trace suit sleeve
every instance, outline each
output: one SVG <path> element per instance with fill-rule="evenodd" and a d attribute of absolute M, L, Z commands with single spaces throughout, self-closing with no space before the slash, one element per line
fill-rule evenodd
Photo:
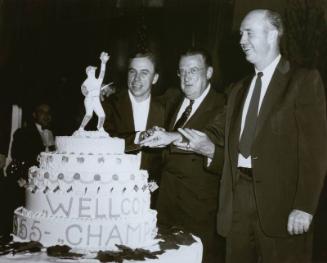
<path fill-rule="evenodd" d="M 26 136 L 24 136 L 24 132 L 22 129 L 18 129 L 14 134 L 12 143 L 11 152 L 12 159 L 15 159 L 20 161 L 24 161 L 30 157 L 28 156 L 26 156 L 26 151 L 24 150 L 26 146 Z"/>
<path fill-rule="evenodd" d="M 294 202 L 294 208 L 313 214 L 316 209 L 327 169 L 327 133 L 326 110 L 325 96 L 323 84 L 318 71 L 313 70 L 306 73 L 305 75 L 302 71 L 301 78 L 297 85 L 298 90 L 295 108 L 296 106 L 295 114 L 298 130 L 298 172 L 297 193 Z"/>
<path fill-rule="evenodd" d="M 104 105 L 104 109 L 106 114 L 106 118 L 104 126 L 105 130 L 108 132 L 111 137 L 117 137 L 121 138 L 125 140 L 125 151 L 131 152 L 133 151 L 137 151 L 141 149 L 139 145 L 134 144 L 135 137 L 136 135 L 135 131 L 127 131 L 121 132 L 123 131 L 119 128 L 122 116 L 119 113 L 119 107 L 115 100 L 116 100 L 116 96 L 112 96 Z"/>

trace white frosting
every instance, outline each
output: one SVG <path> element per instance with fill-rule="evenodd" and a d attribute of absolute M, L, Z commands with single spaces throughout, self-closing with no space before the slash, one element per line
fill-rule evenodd
<path fill-rule="evenodd" d="M 104 137 L 92 136 L 92 132 L 90 132 L 90 137 L 72 136 L 60 136 L 56 137 L 56 148 L 59 153 L 70 153 L 79 154 L 81 153 L 88 154 L 113 153 L 117 154 L 124 153 L 125 143 L 123 139 L 115 138 L 108 137 L 108 138 Z"/>
<path fill-rule="evenodd" d="M 14 221 L 14 234 L 23 241 L 33 240 L 41 242 L 44 246 L 63 245 L 67 245 L 71 247 L 77 247 L 82 249 L 95 250 L 117 250 L 116 244 L 123 244 L 133 248 L 137 248 L 141 246 L 150 246 L 156 243 L 154 239 L 156 235 L 156 211 L 152 211 L 145 217 L 134 217 L 114 219 L 97 219 L 71 218 L 47 216 L 39 214 L 35 214 L 21 207 L 15 210 Z"/>
<path fill-rule="evenodd" d="M 120 188 L 111 191 L 95 192 L 79 193 L 74 191 L 67 193 L 59 191 L 55 192 L 50 191 L 45 194 L 41 191 L 34 191 L 26 190 L 26 204 L 25 208 L 33 213 L 45 216 L 52 216 L 72 218 L 101 219 L 115 219 L 124 218 L 127 220 L 129 216 L 136 217 L 145 217 L 154 212 L 149 209 L 150 203 L 150 194 L 148 188 L 144 191 L 140 188 L 137 192 L 133 189 L 128 189 L 122 193 Z"/>
<path fill-rule="evenodd" d="M 17 209 L 15 213 L 15 227 L 14 232 L 18 238 L 25 241 L 34 240 L 40 241 L 44 246 L 50 246 L 58 244 L 65 244 L 72 247 L 93 250 L 105 249 L 110 250 L 116 249 L 115 244 L 123 244 L 132 248 L 145 247 L 153 244 L 157 232 L 156 223 L 156 211 L 150 209 L 150 194 L 148 186 L 148 172 L 140 169 L 140 156 L 123 154 L 124 148 L 124 140 L 103 136 L 102 132 L 82 132 L 76 133 L 71 137 L 56 137 L 57 151 L 52 153 L 41 153 L 39 159 L 40 167 L 31 167 L 29 171 L 29 180 L 26 190 L 26 207 Z"/>
<path fill-rule="evenodd" d="M 79 172 L 92 171 L 109 171 L 114 172 L 135 171 L 139 169 L 140 165 L 140 160 L 139 156 L 130 154 L 131 155 L 123 154 L 75 154 L 49 153 L 44 152 L 39 155 L 40 168 L 46 170 L 50 172 L 54 171 L 57 172 L 59 168 L 62 172 L 69 171 Z"/>

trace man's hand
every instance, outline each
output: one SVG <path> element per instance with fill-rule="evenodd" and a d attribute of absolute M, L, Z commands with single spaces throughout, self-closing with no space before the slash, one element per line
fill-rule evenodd
<path fill-rule="evenodd" d="M 108 97 L 116 92 L 116 88 L 113 86 L 113 82 L 109 82 L 111 83 L 105 85 L 101 87 L 100 97 L 101 101 L 104 101 L 105 98 L 109 98 Z"/>
<path fill-rule="evenodd" d="M 153 135 L 155 131 L 165 131 L 165 129 L 157 126 L 155 126 L 145 131 L 143 131 L 141 132 L 139 137 L 139 141 L 142 141 L 147 138 Z"/>
<path fill-rule="evenodd" d="M 176 132 L 169 132 L 161 130 L 156 130 L 153 134 L 143 140 L 140 141 L 140 145 L 143 146 L 153 148 L 161 148 L 166 146 L 176 141 L 182 141 L 182 136 L 180 133 Z"/>
<path fill-rule="evenodd" d="M 214 144 L 206 134 L 197 130 L 191 129 L 186 128 L 184 129 L 179 128 L 178 131 L 188 140 L 185 142 L 174 142 L 174 145 L 178 148 L 187 151 L 191 151 L 210 158 L 213 158 L 215 150 L 215 146 Z"/>
<path fill-rule="evenodd" d="M 100 56 L 100 59 L 103 64 L 107 63 L 108 59 L 109 61 L 110 55 L 109 57 L 108 53 L 104 52 L 102 52 Z"/>
<path fill-rule="evenodd" d="M 2 154 L 0 154 L 0 169 L 3 169 L 5 167 L 6 161 L 6 156 Z"/>
<path fill-rule="evenodd" d="M 287 226 L 289 234 L 294 235 L 298 234 L 302 234 L 308 231 L 310 225 L 313 217 L 312 215 L 303 211 L 294 209 L 290 214 L 288 220 L 288 226 Z"/>

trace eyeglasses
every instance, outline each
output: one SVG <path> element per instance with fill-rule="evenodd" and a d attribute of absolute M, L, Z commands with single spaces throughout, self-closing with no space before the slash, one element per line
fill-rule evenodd
<path fill-rule="evenodd" d="M 204 69 L 204 67 L 200 68 L 196 67 L 192 67 L 194 68 L 191 68 L 187 70 L 183 69 L 179 69 L 177 72 L 177 76 L 180 77 L 186 77 L 184 76 L 188 75 L 192 77 L 198 76 L 200 72 Z"/>

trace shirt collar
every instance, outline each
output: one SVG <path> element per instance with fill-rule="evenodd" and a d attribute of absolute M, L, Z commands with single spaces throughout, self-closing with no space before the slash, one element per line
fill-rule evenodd
<path fill-rule="evenodd" d="M 42 133 L 43 131 L 42 126 L 39 124 L 35 122 L 36 127 L 39 132 Z"/>
<path fill-rule="evenodd" d="M 134 95 L 129 91 L 131 90 L 128 90 L 128 94 L 131 101 L 133 105 L 138 104 L 144 104 L 149 103 L 151 98 L 151 93 L 150 96 L 148 98 L 143 101 L 139 102 L 135 100 Z"/>
<path fill-rule="evenodd" d="M 194 103 L 202 102 L 203 100 L 209 92 L 211 87 L 211 86 L 210 82 L 207 87 L 203 92 L 198 98 L 194 99 Z M 190 99 L 185 97 L 189 102 L 190 100 Z"/>
<path fill-rule="evenodd" d="M 281 54 L 279 54 L 269 65 L 262 70 L 260 71 L 259 70 L 255 68 L 255 73 L 262 72 L 264 77 L 265 76 L 272 75 L 275 70 L 275 69 L 277 66 L 281 58 Z"/>

